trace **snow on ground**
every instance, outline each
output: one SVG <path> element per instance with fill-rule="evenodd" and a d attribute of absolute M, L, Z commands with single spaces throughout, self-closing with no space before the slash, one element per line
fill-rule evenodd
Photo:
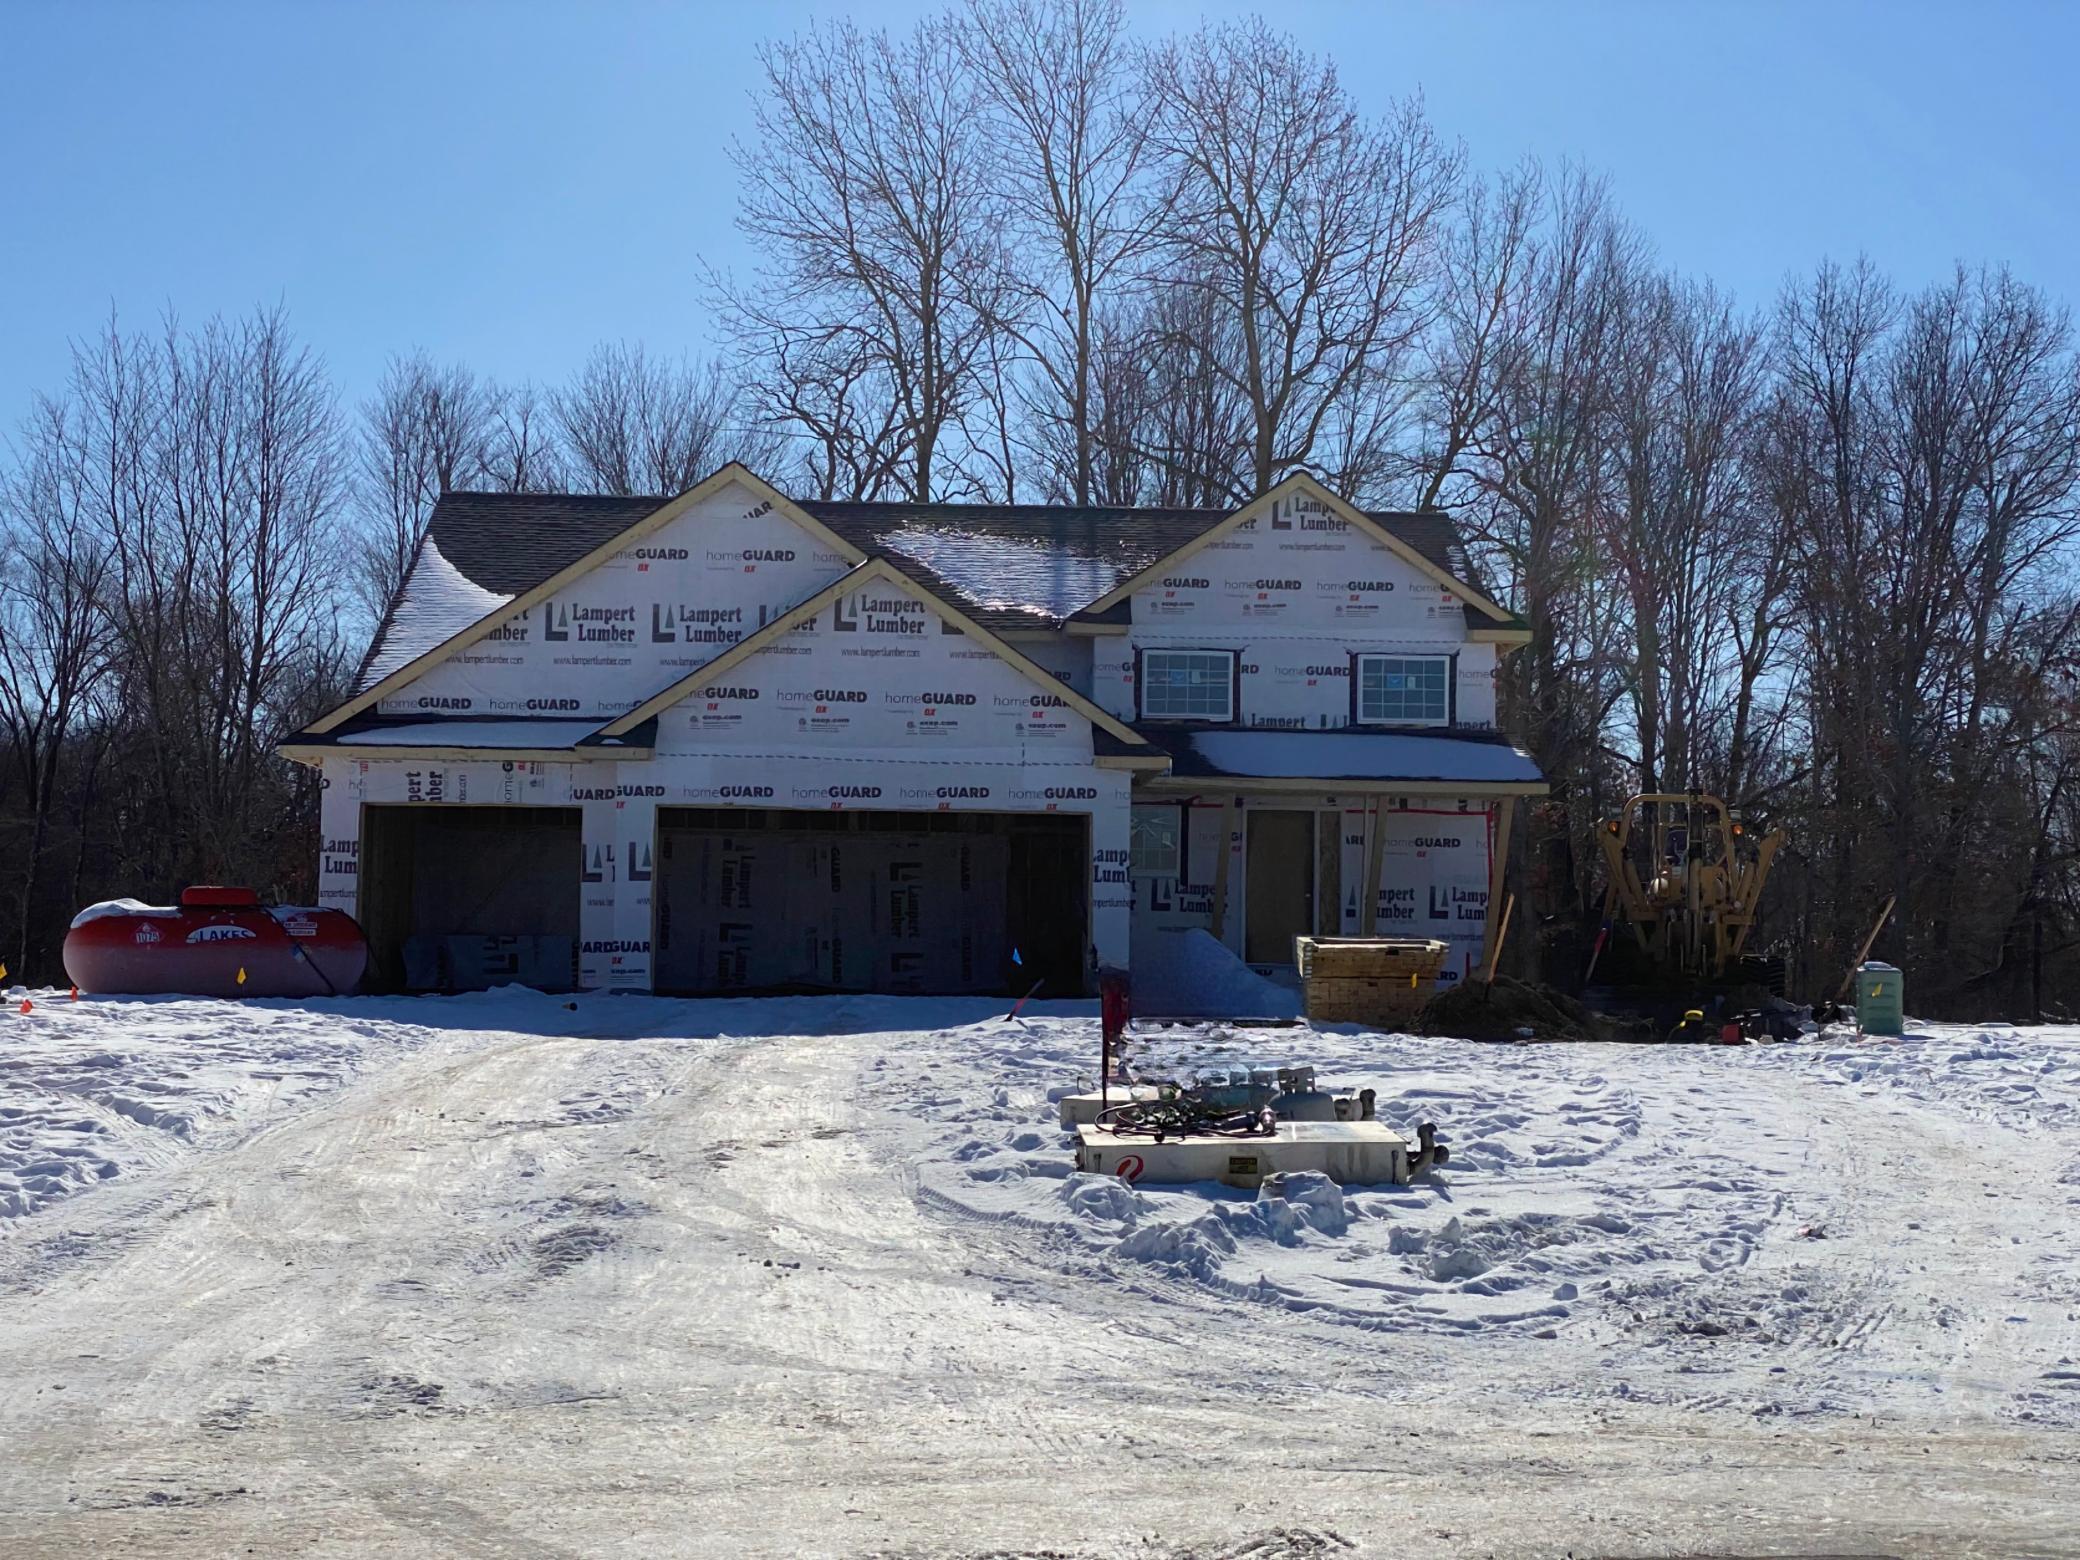
<path fill-rule="evenodd" d="M 1173 1028 L 1138 1044 L 1147 1071 L 1311 1061 L 1334 1088 L 1374 1085 L 1390 1123 L 1438 1122 L 1453 1162 L 1411 1188 L 1137 1188 L 1073 1172 L 1053 1101 L 1091 1073 L 1097 1037 L 1087 1004 L 1010 1022 L 989 1002 L 871 999 L 693 1002 L 507 993 L 312 1003 L 35 999 L 0 1021 L 0 1553 L 1219 1555 L 1309 1554 L 2080 1553 L 2080 1120 L 2080 1030 L 1928 1026 L 1895 1043 L 1836 1036 L 1780 1047 L 1487 1046 L 1340 1029 Z"/>
<path fill-rule="evenodd" d="M 1144 1066 L 1176 1053 L 1175 1073 L 1252 1061 L 1313 1061 L 1330 1090 L 1381 1089 L 1380 1116 L 1409 1135 L 1430 1119 L 1454 1151 L 1448 1168 L 1410 1188 L 1348 1189 L 1334 1215 L 1287 1219 L 1253 1194 L 1210 1187 L 1137 1189 L 1067 1172 L 1056 1133 L 1035 1130 L 1032 1091 L 1004 1089 L 980 1122 L 966 1101 L 1028 1061 L 1049 1078 L 1089 1064 L 1087 1035 L 1058 1025 L 1037 1055 L 1030 1036 L 1000 1031 L 972 1054 L 972 1086 L 917 1105 L 946 1128 L 919 1172 L 925 1195 L 962 1216 L 1050 1227 L 1094 1266 L 1155 1268 L 1154 1285 L 1183 1281 L 1340 1328 L 1421 1338 L 1561 1339 L 1595 1348 L 1601 1383 L 1574 1383 L 1581 1395 L 1789 1416 L 1967 1407 L 1998 1419 L 2080 1429 L 2080 1233 L 2069 1228 L 2080 1197 L 2080 1031 L 1923 1030 L 1907 1041 L 1762 1047 L 1491 1046 L 1353 1031 L 1217 1031 L 1209 1040 L 1143 1047 Z M 2001 1374 L 1958 1378 L 1941 1369 L 1964 1335 L 1981 1329 L 2000 1339 Z M 1527 1362 L 1501 1353 L 1481 1356 L 1510 1371 Z"/>
<path fill-rule="evenodd" d="M 321 1001 L 258 1000 L 242 1003 L 186 998 L 69 999 L 63 992 L 15 989 L 0 1009 L 0 1142 L 0 1218 L 18 1216 L 125 1172 L 168 1162 L 224 1133 L 236 1139 L 264 1120 L 286 1115 L 359 1073 L 389 1065 L 437 1040 L 451 1047 L 510 1040 L 512 1033 L 604 1035 L 619 1026 L 695 1039 L 725 1038 L 794 1016 L 812 1031 L 835 1009 L 825 1002 L 585 1002 L 514 988 L 465 996 Z M 995 1001 L 969 1005 L 977 1011 L 997 1009 Z M 31 1014 L 18 1012 L 23 998 L 31 998 Z"/>
<path fill-rule="evenodd" d="M 206 1144 L 219 1129 L 242 1130 L 262 1116 L 292 1110 L 315 1094 L 336 1088 L 364 1059 L 421 1042 L 429 1032 L 393 1023 L 355 1019 L 334 1023 L 252 1022 L 251 1012 L 218 1002 L 178 999 L 138 1001 L 113 1015 L 109 1004 L 69 1001 L 55 993 L 35 992 L 30 1015 L 19 1014 L 19 988 L 0 1010 L 10 1027 L 0 1031 L 0 1217 L 26 1214 L 119 1175 L 170 1163 L 184 1152 Z"/>

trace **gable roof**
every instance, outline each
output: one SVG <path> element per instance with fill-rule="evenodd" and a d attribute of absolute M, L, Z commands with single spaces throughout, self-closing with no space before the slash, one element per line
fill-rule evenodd
<path fill-rule="evenodd" d="M 781 514 L 856 564 L 865 555 L 738 462 L 731 462 L 674 498 L 652 504 L 648 512 L 595 539 L 588 548 L 518 592 L 507 596 L 461 570 L 431 526 L 379 629 L 353 696 L 306 728 L 306 734 L 321 734 L 376 704 L 384 695 L 409 682 L 434 662 L 477 641 L 508 616 L 540 603 L 620 550 L 663 527 L 730 484 L 738 482 Z M 426 604 L 411 613 L 413 622 L 450 628 L 446 636 L 422 648 L 407 646 L 391 632 L 408 600 Z M 471 621 L 450 627 L 455 602 L 477 613 Z M 392 641 L 397 646 L 384 654 L 379 672 L 376 648 Z M 519 555 L 525 547 L 508 537 L 507 552 Z M 491 578 L 511 579 L 492 564 Z"/>
<path fill-rule="evenodd" d="M 994 633 L 1051 632 L 1067 622 L 1125 621 L 1124 609 L 1094 613 L 1089 606 L 1238 517 L 1238 510 L 1205 508 L 800 501 L 784 509 L 828 533 L 853 558 L 887 556 L 912 578 Z M 633 528 L 685 507 L 682 498 L 453 492 L 441 498 L 405 581 L 385 613 L 354 683 L 357 701 L 413 663 L 467 642 L 467 631 L 509 612 L 592 558 L 618 549 Z M 1481 592 L 1481 582 L 1449 517 L 1439 512 L 1379 512 L 1364 514 L 1372 529 L 1396 539 L 1430 567 Z M 1486 633 L 1497 626 L 1494 613 L 1468 603 L 1468 626 Z M 771 490 L 739 467 L 733 468 L 764 494 Z"/>
<path fill-rule="evenodd" d="M 601 725 L 588 742 L 618 741 L 821 612 L 824 607 L 867 584 L 884 580 L 968 634 L 1038 686 L 1061 699 L 1079 715 L 1129 749 L 1161 758 L 1142 735 L 1042 668 L 1011 645 L 942 598 L 887 557 L 869 559 L 795 607 L 773 619 L 620 717 Z"/>
<path fill-rule="evenodd" d="M 493 611 L 509 608 L 516 597 L 574 564 L 658 510 L 664 501 L 655 498 L 456 492 L 441 496 L 405 577 L 376 630 L 353 684 L 357 694 Z"/>
<path fill-rule="evenodd" d="M 1469 626 L 1479 617 L 1487 626 L 1514 625 L 1517 620 L 1472 583 L 1470 567 L 1456 569 L 1425 554 L 1389 524 L 1334 494 L 1309 473 L 1296 472 L 1174 549 L 1123 578 L 1073 616 L 1084 622 L 1123 621 L 1118 614 L 1133 593 L 1203 548 L 1242 526 L 1260 506 L 1288 497 L 1305 495 L 1324 506 L 1335 516 L 1367 534 L 1418 571 L 1459 597 L 1468 609 Z M 1426 515 L 1393 518 L 1429 519 Z"/>
<path fill-rule="evenodd" d="M 1123 582 L 1152 570 L 1243 515 L 1235 508 L 885 503 L 805 501 L 802 506 L 873 555 L 895 556 L 913 576 L 937 583 L 970 614 L 998 629 L 1056 629 L 1071 618 L 1085 619 L 1091 604 L 1113 594 Z M 1482 593 L 1479 577 L 1450 517 L 1441 512 L 1360 512 L 1342 504 L 1339 513 L 1362 514 L 1370 529 L 1393 538 L 1423 561 L 1417 567 L 1446 574 Z"/>

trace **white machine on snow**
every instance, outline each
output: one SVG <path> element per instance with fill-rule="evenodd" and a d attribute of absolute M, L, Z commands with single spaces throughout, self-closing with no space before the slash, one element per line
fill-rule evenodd
<path fill-rule="evenodd" d="M 1114 1061 L 1109 1037 L 1099 1089 L 1069 1095 L 1060 1100 L 1060 1124 L 1077 1135 L 1077 1169 L 1156 1185 L 1211 1181 L 1252 1188 L 1269 1176 L 1292 1171 L 1316 1171 L 1341 1184 L 1402 1183 L 1448 1161 L 1449 1149 L 1437 1142 L 1433 1123 L 1420 1124 L 1416 1143 L 1376 1119 L 1376 1091 L 1369 1087 L 1345 1096 L 1320 1089 L 1312 1066 L 1223 1070 L 1194 1076 L 1190 1082 L 1112 1080 Z"/>

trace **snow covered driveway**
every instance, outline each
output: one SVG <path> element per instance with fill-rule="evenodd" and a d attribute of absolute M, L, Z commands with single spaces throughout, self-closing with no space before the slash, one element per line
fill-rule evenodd
<path fill-rule="evenodd" d="M 44 1000 L 0 1035 L 0 1554 L 1255 1556 L 1293 1554 L 2080 1553 L 2080 1031 L 1940 1030 L 1892 1044 L 1760 1048 L 1487 1047 L 1349 1032 L 1209 1033 L 1146 1047 L 1148 1065 L 1313 1060 L 1334 1085 L 1376 1084 L 1390 1121 L 1437 1120 L 1455 1155 L 1438 1183 L 1293 1204 L 1208 1188 L 1138 1190 L 1072 1174 L 1050 1099 L 1092 1064 L 1095 1022 L 1080 1008 L 1007 1024 L 984 1003 L 819 1000 L 703 1003 L 509 995 L 289 1005 Z"/>

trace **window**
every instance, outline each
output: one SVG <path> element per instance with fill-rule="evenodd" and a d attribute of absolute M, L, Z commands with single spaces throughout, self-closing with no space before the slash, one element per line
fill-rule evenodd
<path fill-rule="evenodd" d="M 1224 723 L 1234 719 L 1234 682 L 1236 659 L 1233 651 L 1171 650 L 1144 650 L 1141 667 L 1141 714 L 1144 718 L 1195 720 Z"/>
<path fill-rule="evenodd" d="M 1178 877 L 1181 870 L 1181 830 L 1182 808 L 1174 805 L 1142 805 L 1131 808 L 1130 871 L 1136 876 Z"/>
<path fill-rule="evenodd" d="M 1446 725 L 1450 722 L 1450 658 L 1359 655 L 1355 682 L 1356 718 L 1359 724 Z"/>

